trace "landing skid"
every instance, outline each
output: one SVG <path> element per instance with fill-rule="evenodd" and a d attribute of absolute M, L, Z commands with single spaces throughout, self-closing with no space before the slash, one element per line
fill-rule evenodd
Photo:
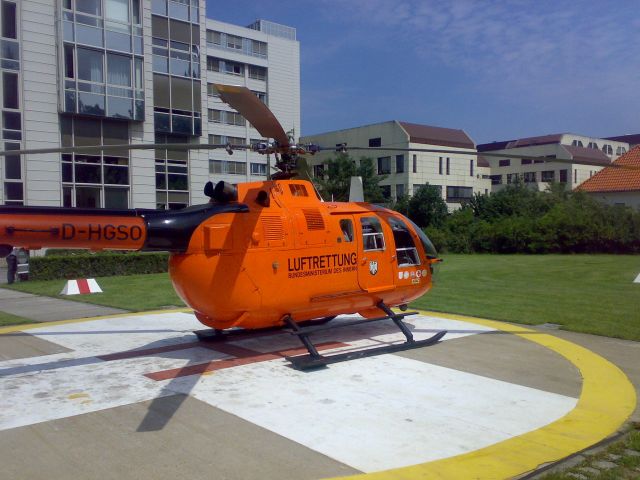
<path fill-rule="evenodd" d="M 290 333 L 297 336 L 308 350 L 309 354 L 300 356 L 286 357 L 295 369 L 302 370 L 316 369 L 331 364 L 361 358 L 419 348 L 436 344 L 447 332 L 442 330 L 431 337 L 420 341 L 415 341 L 412 334 L 406 324 L 402 321 L 404 317 L 417 314 L 419 312 L 412 312 L 396 314 L 381 301 L 377 306 L 387 315 L 383 317 L 346 322 L 335 325 L 302 327 L 288 315 L 283 319 L 284 323 L 290 327 Z M 313 343 L 309 338 L 310 334 L 335 328 L 350 326 L 378 321 L 389 320 L 393 321 L 406 338 L 405 343 L 389 345 L 373 348 L 347 352 L 326 356 L 320 355 Z"/>

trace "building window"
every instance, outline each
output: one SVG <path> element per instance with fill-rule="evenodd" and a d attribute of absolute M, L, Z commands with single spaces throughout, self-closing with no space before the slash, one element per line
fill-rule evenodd
<path fill-rule="evenodd" d="M 598 143 L 593 142 L 589 142 L 587 146 L 587 148 L 591 149 L 595 149 L 598 150 L 599 148 L 597 144 Z"/>
<path fill-rule="evenodd" d="M 507 184 L 511 184 L 516 182 L 518 178 L 518 174 L 514 173 L 510 173 L 512 174 L 507 174 L 506 177 Z"/>
<path fill-rule="evenodd" d="M 17 37 L 16 7 L 15 3 L 6 1 L 2 1 L 2 37 L 7 38 L 16 39 Z"/>
<path fill-rule="evenodd" d="M 605 154 L 609 156 L 613 155 L 613 150 L 612 146 L 608 144 L 604 144 L 602 148 L 602 150 Z"/>
<path fill-rule="evenodd" d="M 226 60 L 224 63 L 224 68 L 223 72 L 230 75 L 243 76 L 244 74 L 244 66 L 243 64 Z"/>
<path fill-rule="evenodd" d="M 396 184 L 396 198 L 399 199 L 405 195 L 405 185 L 403 184 Z"/>
<path fill-rule="evenodd" d="M 18 77 L 18 73 L 8 72 L 2 72 L 3 86 L 3 108 L 14 109 L 19 109 L 19 100 Z"/>
<path fill-rule="evenodd" d="M 251 40 L 251 53 L 255 56 L 266 58 L 267 56 L 267 43 L 259 41 L 253 40 Z"/>
<path fill-rule="evenodd" d="M 626 153 L 626 148 L 622 147 L 623 146 L 618 146 L 616 149 L 616 155 L 621 155 L 625 153 Z"/>
<path fill-rule="evenodd" d="M 532 164 L 532 159 L 521 159 L 521 165 L 523 165 Z"/>
<path fill-rule="evenodd" d="M 536 181 L 536 172 L 525 172 L 523 175 L 523 181 L 526 183 L 535 183 Z"/>
<path fill-rule="evenodd" d="M 443 173 L 443 157 L 439 157 L 439 162 L 438 171 L 441 176 Z"/>
<path fill-rule="evenodd" d="M 572 142 L 572 146 L 583 147 L 584 147 L 582 141 L 578 140 L 573 140 Z"/>
<path fill-rule="evenodd" d="M 542 171 L 541 174 L 541 181 L 544 182 L 551 182 L 555 181 L 555 171 L 551 170 L 553 171 Z"/>
<path fill-rule="evenodd" d="M 381 138 L 379 137 L 377 138 L 373 138 L 369 139 L 368 144 L 369 147 L 381 147 Z"/>
<path fill-rule="evenodd" d="M 325 170 L 325 166 L 321 164 L 319 165 L 314 165 L 313 168 L 313 174 L 315 178 L 323 179 L 324 178 Z"/>
<path fill-rule="evenodd" d="M 207 69 L 208 71 L 219 72 L 220 70 L 220 60 L 216 58 L 212 57 L 207 57 Z"/>
<path fill-rule="evenodd" d="M 414 154 L 412 159 L 413 163 L 413 170 L 412 168 L 413 173 L 417 173 L 417 156 L 418 155 Z"/>
<path fill-rule="evenodd" d="M 249 78 L 259 80 L 266 81 L 267 79 L 267 69 L 263 67 L 251 65 L 248 66 L 249 71 L 248 74 Z"/>
<path fill-rule="evenodd" d="M 246 121 L 244 117 L 240 114 L 235 112 L 227 112 L 229 111 L 225 112 L 225 123 L 231 125 L 244 126 L 246 125 Z"/>
<path fill-rule="evenodd" d="M 256 176 L 263 176 L 263 177 L 267 175 L 267 166 L 266 164 L 258 163 L 253 163 L 252 161 L 250 169 L 251 175 Z"/>
<path fill-rule="evenodd" d="M 129 150 L 123 149 L 113 151 L 65 154 L 61 154 L 61 166 L 63 193 L 63 206 L 70 207 L 127 209 L 129 205 L 130 179 L 129 160 Z M 129 143 L 129 131 L 127 123 L 107 120 L 97 120 L 82 118 L 61 117 L 62 147 L 100 145 L 108 144 L 115 145 Z"/>
<path fill-rule="evenodd" d="M 490 175 L 489 177 L 491 180 L 491 184 L 493 185 L 497 185 L 502 184 L 502 175 Z"/>
<path fill-rule="evenodd" d="M 227 48 L 234 50 L 242 50 L 243 38 L 241 37 L 236 36 L 228 34 L 226 34 L 226 44 Z"/>
<path fill-rule="evenodd" d="M 213 160 L 209 160 L 209 173 L 214 174 L 244 175 L 246 175 L 246 162 L 229 161 Z"/>
<path fill-rule="evenodd" d="M 510 166 L 510 159 L 503 159 L 499 160 L 499 167 L 506 167 Z"/>
<path fill-rule="evenodd" d="M 220 46 L 222 43 L 222 36 L 221 32 L 209 30 L 206 31 L 206 36 L 207 42 L 216 45 Z"/>
<path fill-rule="evenodd" d="M 159 209 L 180 209 L 189 206 L 189 154 L 187 150 L 169 149 L 155 149 L 156 201 L 156 207 Z M 188 143 L 188 137 L 160 134 L 156 134 L 155 142 L 163 144 L 168 143 Z"/>
<path fill-rule="evenodd" d="M 576 169 L 574 169 L 574 184 L 577 184 L 577 176 L 578 170 Z"/>
<path fill-rule="evenodd" d="M 4 158 L 4 167 L 3 171 L 4 175 L 4 204 L 22 205 L 24 202 L 24 187 L 23 183 L 24 179 L 22 174 L 23 172 L 21 156 L 17 155 L 6 155 Z M 20 150 L 20 144 L 18 143 L 4 143 L 4 150 Z"/>
<path fill-rule="evenodd" d="M 446 201 L 452 203 L 458 203 L 463 202 L 469 200 L 473 197 L 473 187 L 451 186 L 446 186 L 446 194 L 447 196 Z"/>
<path fill-rule="evenodd" d="M 396 173 L 404 173 L 405 170 L 404 165 L 404 155 L 396 155 L 395 160 L 396 158 Z"/>
<path fill-rule="evenodd" d="M 220 123 L 224 122 L 223 121 L 223 111 L 214 109 L 208 109 L 208 118 L 209 122 Z"/>
<path fill-rule="evenodd" d="M 450 159 L 448 156 L 446 159 L 446 175 L 450 175 Z"/>
<path fill-rule="evenodd" d="M 391 186 L 389 185 L 381 185 L 380 188 L 384 198 L 386 199 L 390 199 L 391 197 Z"/>
<path fill-rule="evenodd" d="M 218 97 L 219 96 L 219 92 L 217 90 L 214 83 L 208 83 L 207 86 L 207 92 L 208 96 Z"/>
<path fill-rule="evenodd" d="M 388 174 L 391 173 L 391 157 L 387 156 L 388 157 L 379 157 L 377 160 L 377 164 L 378 166 L 377 171 L 378 175 Z"/>
<path fill-rule="evenodd" d="M 470 176 L 473 177 L 474 175 L 474 160 L 472 159 L 470 159 Z"/>
<path fill-rule="evenodd" d="M 562 183 L 567 183 L 568 179 L 568 170 L 564 169 L 563 169 L 559 171 L 559 181 Z"/>

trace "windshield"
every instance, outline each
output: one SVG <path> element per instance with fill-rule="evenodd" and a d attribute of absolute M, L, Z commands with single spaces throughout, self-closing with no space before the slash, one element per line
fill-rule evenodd
<path fill-rule="evenodd" d="M 407 221 L 412 225 L 420 240 L 427 256 L 427 258 L 431 259 L 438 258 L 438 254 L 433 244 L 428 237 L 421 228 L 412 221 L 405 217 Z"/>

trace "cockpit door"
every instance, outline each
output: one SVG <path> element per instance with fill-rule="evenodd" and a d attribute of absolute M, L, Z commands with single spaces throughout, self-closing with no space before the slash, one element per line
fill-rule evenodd
<path fill-rule="evenodd" d="M 393 281 L 394 269 L 392 255 L 393 246 L 389 231 L 376 216 L 356 216 L 358 236 L 358 279 L 361 289 L 371 292 L 383 291 L 394 287 Z"/>

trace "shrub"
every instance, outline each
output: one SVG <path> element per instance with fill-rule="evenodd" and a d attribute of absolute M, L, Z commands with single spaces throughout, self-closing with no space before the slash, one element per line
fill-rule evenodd
<path fill-rule="evenodd" d="M 48 255 L 44 257 L 31 257 L 30 262 L 30 279 L 34 280 L 69 279 L 105 276 L 144 274 L 166 272 L 168 268 L 168 253 L 161 252 L 159 253 L 110 253 L 66 255 Z"/>

